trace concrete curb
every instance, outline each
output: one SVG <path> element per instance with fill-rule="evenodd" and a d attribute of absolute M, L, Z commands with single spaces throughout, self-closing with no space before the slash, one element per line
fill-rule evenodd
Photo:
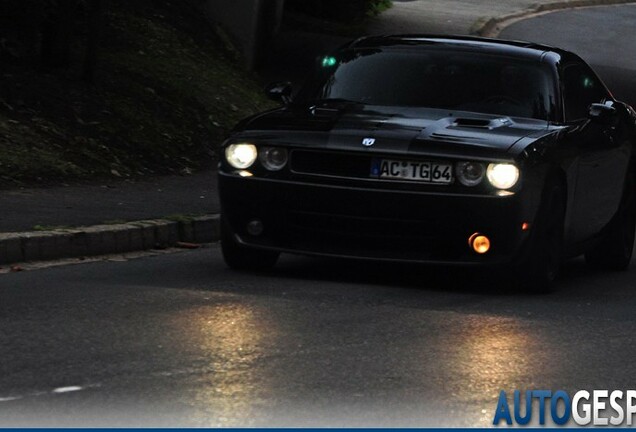
<path fill-rule="evenodd" d="M 138 251 L 157 248 L 177 247 L 179 242 L 188 243 L 206 243 L 219 240 L 220 231 L 220 215 L 208 215 L 180 221 L 174 221 L 162 219 L 137 221 L 120 224 L 102 225 L 45 231 L 8 233 L 0 233 L 0 264 L 8 264 L 22 262 L 52 260 L 66 258 L 76 258 L 100 255 Z"/>
<path fill-rule="evenodd" d="M 581 7 L 604 6 L 633 3 L 636 3 L 636 0 L 562 0 L 549 3 L 533 5 L 521 11 L 498 17 L 479 19 L 473 26 L 471 30 L 471 34 L 485 37 L 497 37 L 500 32 L 507 26 L 515 22 L 533 15 L 568 9 Z"/>

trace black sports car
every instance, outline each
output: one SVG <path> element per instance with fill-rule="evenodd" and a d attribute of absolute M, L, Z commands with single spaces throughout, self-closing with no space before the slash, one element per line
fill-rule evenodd
<path fill-rule="evenodd" d="M 262 269 L 273 266 L 281 252 L 363 259 L 487 266 L 497 266 L 510 272 L 522 286 L 537 290 L 550 289 L 564 259 L 584 254 L 589 264 L 610 269 L 626 269 L 631 259 L 636 217 L 634 147 L 636 140 L 636 111 L 615 99 L 592 69 L 574 53 L 542 45 L 475 38 L 412 36 L 364 37 L 319 60 L 313 75 L 293 98 L 290 83 L 274 84 L 267 89 L 271 98 L 281 101 L 284 106 L 243 120 L 223 145 L 219 179 L 222 214 L 222 250 L 228 266 L 241 269 Z"/>

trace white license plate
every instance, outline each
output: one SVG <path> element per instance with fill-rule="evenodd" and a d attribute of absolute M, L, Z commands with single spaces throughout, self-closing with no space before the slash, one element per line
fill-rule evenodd
<path fill-rule="evenodd" d="M 383 179 L 391 179 L 416 181 L 439 184 L 450 184 L 453 180 L 453 173 L 452 164 L 448 163 L 443 163 L 422 161 L 418 162 L 412 161 L 381 159 L 373 159 L 371 169 L 371 177 Z"/>

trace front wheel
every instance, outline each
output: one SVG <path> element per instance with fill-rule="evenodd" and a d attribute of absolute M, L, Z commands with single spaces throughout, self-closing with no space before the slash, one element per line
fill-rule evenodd
<path fill-rule="evenodd" d="M 633 176 L 631 174 L 626 182 L 622 200 L 617 213 L 605 229 L 603 236 L 598 245 L 593 249 L 585 254 L 587 264 L 593 267 L 608 270 L 622 271 L 628 269 L 632 256 L 634 243 L 636 232 L 636 196 Z"/>
<path fill-rule="evenodd" d="M 275 266 L 280 254 L 276 252 L 253 249 L 241 245 L 237 242 L 229 225 L 222 217 L 221 220 L 221 248 L 223 257 L 226 264 L 232 269 L 244 271 L 264 271 L 269 270 Z"/>

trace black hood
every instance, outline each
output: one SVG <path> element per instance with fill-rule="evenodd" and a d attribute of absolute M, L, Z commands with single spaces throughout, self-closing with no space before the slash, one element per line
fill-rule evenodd
<path fill-rule="evenodd" d="M 259 115 L 245 122 L 237 132 L 257 140 L 299 147 L 305 146 L 338 150 L 356 150 L 372 152 L 403 154 L 449 154 L 460 153 L 464 155 L 501 155 L 508 152 L 518 141 L 527 136 L 539 137 L 549 132 L 549 122 L 540 120 L 513 118 L 499 115 L 482 114 L 433 109 L 346 105 L 335 107 L 284 108 Z"/>

